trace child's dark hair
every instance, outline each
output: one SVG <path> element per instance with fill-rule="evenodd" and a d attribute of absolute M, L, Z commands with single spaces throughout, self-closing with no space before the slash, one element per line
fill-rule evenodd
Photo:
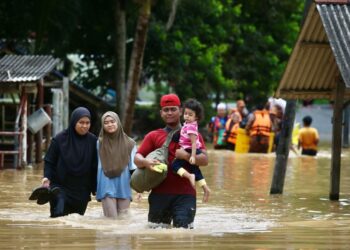
<path fill-rule="evenodd" d="M 312 117 L 310 116 L 305 116 L 302 121 L 303 121 L 304 125 L 309 126 L 311 125 L 312 121 Z"/>
<path fill-rule="evenodd" d="M 184 103 L 183 107 L 186 108 L 193 110 L 195 112 L 198 122 L 199 122 L 203 119 L 204 115 L 204 110 L 202 104 L 198 101 L 195 99 L 191 98 L 187 100 Z"/>

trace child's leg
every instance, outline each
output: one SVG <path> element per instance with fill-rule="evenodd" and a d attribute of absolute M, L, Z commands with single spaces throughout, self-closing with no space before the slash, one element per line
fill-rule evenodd
<path fill-rule="evenodd" d="M 195 175 L 190 173 L 183 168 L 180 168 L 178 172 L 177 173 L 181 176 L 189 180 L 192 186 L 195 187 Z"/>
<path fill-rule="evenodd" d="M 208 186 L 205 180 L 199 167 L 192 164 L 190 168 L 192 173 L 194 173 L 195 179 L 199 185 L 200 186 L 201 186 L 204 192 L 203 197 L 203 202 L 208 202 L 210 193 L 211 191 Z"/>
<path fill-rule="evenodd" d="M 172 162 L 172 167 L 173 171 L 182 177 L 183 177 L 189 180 L 192 186 L 195 187 L 195 175 L 190 173 L 181 166 L 185 166 L 183 165 L 187 164 L 187 162 L 183 160 L 175 159 L 173 163 Z"/>

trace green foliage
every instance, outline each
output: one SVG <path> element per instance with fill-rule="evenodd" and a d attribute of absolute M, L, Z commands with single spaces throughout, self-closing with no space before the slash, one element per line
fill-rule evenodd
<path fill-rule="evenodd" d="M 246 1 L 235 1 L 242 6 L 242 14 L 239 18 L 240 28 L 240 39 L 231 49 L 230 54 L 235 59 L 229 62 L 233 71 L 235 78 L 239 83 L 235 90 L 250 99 L 258 102 L 265 101 L 268 95 L 271 95 L 276 88 L 294 44 L 298 33 L 304 1 L 280 1 L 272 0 L 262 1 L 254 0 Z"/>
<path fill-rule="evenodd" d="M 275 90 L 296 39 L 304 1 L 262 1 L 254 0 L 246 1 L 212 0 L 210 1 L 182 1 L 178 8 L 175 21 L 170 30 L 165 30 L 165 24 L 168 16 L 163 13 L 169 13 L 169 1 L 158 3 L 155 9 L 149 33 L 149 40 L 146 51 L 145 60 L 151 63 L 145 65 L 147 72 L 157 80 L 167 82 L 169 87 L 165 92 L 172 90 L 178 93 L 181 98 L 195 97 L 203 103 L 209 109 L 211 102 L 222 99 L 233 100 L 237 98 L 245 98 L 253 105 L 257 102 L 265 101 Z M 213 101 L 213 93 L 217 98 Z"/>
<path fill-rule="evenodd" d="M 201 101 L 210 115 L 212 111 L 211 102 L 218 102 L 223 99 L 232 101 L 237 98 L 245 98 L 251 105 L 264 100 L 273 93 L 281 77 L 297 36 L 304 4 L 304 0 L 285 1 L 273 0 L 230 0 L 180 1 L 173 24 L 168 31 L 166 27 L 171 10 L 172 0 L 154 1 L 144 58 L 141 83 L 145 83 L 151 78 L 156 82 L 155 89 L 158 96 L 169 91 L 175 91 L 183 99 L 194 97 Z M 114 80 L 115 44 L 116 29 L 115 24 L 115 0 L 77 0 L 73 1 L 63 0 L 35 0 L 31 1 L 17 0 L 6 0 L 0 2 L 0 22 L 2 26 L 0 33 L 2 40 L 6 45 L 4 50 L 11 50 L 17 53 L 25 53 L 52 54 L 66 61 L 66 55 L 72 53 L 81 55 L 81 60 L 91 66 L 87 70 L 80 64 L 75 70 L 79 73 L 76 81 L 93 90 L 98 85 L 105 86 Z M 138 5 L 133 1 L 126 1 L 128 43 L 126 56 L 130 57 L 137 19 Z M 63 73 L 70 74 L 68 66 Z"/>

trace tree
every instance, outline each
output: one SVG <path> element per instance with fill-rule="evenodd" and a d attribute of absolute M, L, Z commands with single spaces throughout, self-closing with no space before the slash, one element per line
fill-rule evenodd
<path fill-rule="evenodd" d="M 116 79 L 115 86 L 117 102 L 116 110 L 120 117 L 123 122 L 124 118 L 125 105 L 125 100 L 126 76 L 125 78 L 126 70 L 126 42 L 127 38 L 126 27 L 126 4 L 125 0 L 116 0 L 115 22 L 116 36 L 115 40 L 116 45 L 115 50 L 115 65 L 116 63 L 115 71 Z"/>
<path fill-rule="evenodd" d="M 125 118 L 123 122 L 124 131 L 128 134 L 131 134 L 136 97 L 137 97 L 139 83 L 142 70 L 143 56 L 147 38 L 147 33 L 149 24 L 149 20 L 151 12 L 151 6 L 152 0 L 143 0 L 140 10 L 139 15 L 136 31 L 132 53 L 131 57 L 128 77 L 127 90 L 127 95 L 125 111 Z"/>
<path fill-rule="evenodd" d="M 288 1 L 281 1 L 269 0 L 265 1 L 253 0 L 249 1 L 239 0 L 235 2 L 241 5 L 241 14 L 238 21 L 240 25 L 237 36 L 228 53 L 232 60 L 228 60 L 226 65 L 232 69 L 227 71 L 236 79 L 237 83 L 235 90 L 242 96 L 248 97 L 250 102 L 255 103 L 266 101 L 267 97 L 272 94 L 276 88 L 294 44 L 299 30 L 299 25 L 302 15 L 304 0 Z"/>
<path fill-rule="evenodd" d="M 108 87 L 116 90 L 118 103 L 117 110 L 125 125 L 132 126 L 132 118 L 139 85 L 148 83 L 148 79 L 155 81 L 155 89 L 158 95 L 171 91 L 177 92 L 182 99 L 194 97 L 203 103 L 209 113 L 212 101 L 229 100 L 250 96 L 253 101 L 265 100 L 273 92 L 281 75 L 295 41 L 299 27 L 304 0 L 287 1 L 265 0 L 218 0 L 198 1 L 158 0 L 151 14 L 141 14 L 149 1 L 102 0 L 50 1 L 37 0 L 28 2 L 21 0 L 8 0 L 0 2 L 0 22 L 2 23 L 0 47 L 4 53 L 28 54 L 32 53 L 51 54 L 67 62 L 66 55 L 72 53 L 80 55 L 82 61 L 90 67 L 79 65 L 74 71 L 79 74 L 74 80 L 90 90 L 101 89 L 101 95 Z M 65 67 L 64 73 L 69 75 L 69 67 Z"/>

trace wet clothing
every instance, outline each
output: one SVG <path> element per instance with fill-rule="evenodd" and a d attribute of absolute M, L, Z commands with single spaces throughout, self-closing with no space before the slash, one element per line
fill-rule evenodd
<path fill-rule="evenodd" d="M 252 136 L 257 135 L 270 136 L 271 128 L 271 120 L 268 111 L 264 110 L 258 110 L 254 112 L 254 120 L 252 125 L 250 129 L 250 135 Z"/>
<path fill-rule="evenodd" d="M 119 214 L 127 211 L 130 205 L 130 201 L 132 200 L 132 194 L 130 185 L 131 171 L 135 170 L 134 157 L 136 153 L 136 142 L 124 132 L 123 127 L 118 115 L 114 112 L 108 111 L 101 116 L 101 128 L 97 145 L 98 159 L 97 191 L 96 195 L 96 199 L 102 202 L 103 213 L 107 217 L 115 217 Z M 112 128 L 114 130 L 109 130 L 108 128 Z"/>
<path fill-rule="evenodd" d="M 225 134 L 224 134 L 227 146 L 227 149 L 234 150 L 235 150 L 235 147 L 237 139 L 238 132 L 239 126 L 239 122 L 235 123 L 234 122 L 231 118 L 229 118 L 225 126 Z"/>
<path fill-rule="evenodd" d="M 75 130 L 76 123 L 83 117 L 88 117 L 90 120 L 90 112 L 86 108 L 80 107 L 72 111 L 69 127 L 56 135 L 55 139 L 59 152 L 59 157 L 57 163 L 57 168 L 64 168 L 68 172 L 73 175 L 80 175 L 88 170 L 90 165 L 92 164 L 90 157 L 86 157 L 86 155 L 95 155 L 96 151 L 95 142 L 96 144 L 96 136 L 91 133 L 88 133 L 84 135 L 79 135 Z M 96 161 L 93 163 L 96 164 Z"/>
<path fill-rule="evenodd" d="M 130 155 L 136 143 L 128 135 L 124 133 L 122 124 L 118 116 L 115 112 L 109 111 L 102 115 L 101 122 L 101 128 L 99 136 L 99 150 L 98 148 L 99 158 L 105 175 L 111 178 L 113 178 L 121 175 L 125 168 L 130 162 Z M 113 133 L 108 133 L 104 131 L 104 122 L 107 117 L 112 118 L 115 122 L 117 126 L 117 130 Z"/>
<path fill-rule="evenodd" d="M 111 178 L 107 177 L 104 173 L 100 158 L 98 161 L 97 186 L 96 198 L 99 202 L 106 197 L 124 199 L 132 200 L 132 193 L 130 185 L 130 180 L 131 176 L 130 172 L 137 168 L 133 161 L 134 157 L 136 153 L 136 146 L 135 146 L 130 155 L 130 161 L 124 169 L 120 176 L 115 177 Z M 96 149 L 99 150 L 98 144 Z"/>
<path fill-rule="evenodd" d="M 215 116 L 213 118 L 212 116 L 210 123 L 209 122 L 209 127 L 213 134 L 213 145 L 215 149 L 224 149 L 226 148 L 226 144 L 224 138 L 225 129 L 225 125 L 227 121 L 228 117 L 226 116 L 223 117 Z"/>
<path fill-rule="evenodd" d="M 302 154 L 303 155 L 316 156 L 317 154 L 317 150 L 309 149 L 302 149 L 301 155 Z"/>
<path fill-rule="evenodd" d="M 317 153 L 317 144 L 319 139 L 318 130 L 312 127 L 304 127 L 300 129 L 299 134 L 299 142 L 302 149 L 302 154 L 309 155 L 316 155 Z"/>
<path fill-rule="evenodd" d="M 179 176 L 172 169 L 171 164 L 168 164 L 168 170 L 166 179 L 158 186 L 152 189 L 149 199 L 149 222 L 158 223 L 163 222 L 170 225 L 172 219 L 174 227 L 188 227 L 189 223 L 193 222 L 196 206 L 195 208 L 196 200 L 196 191 L 187 179 Z M 145 157 L 151 152 L 164 144 L 168 133 L 166 129 L 158 129 L 153 131 L 152 131 L 145 136 L 142 143 L 138 149 L 138 153 Z M 174 160 L 176 151 L 179 147 L 178 142 L 179 133 L 174 135 L 172 140 L 169 145 L 168 163 L 170 163 Z M 205 149 L 205 145 L 202 137 L 199 133 L 199 139 L 202 145 L 201 151 Z M 185 166 L 183 166 L 187 171 L 191 171 L 188 169 L 189 164 L 187 161 Z M 192 200 L 193 206 L 189 206 L 188 200 Z M 157 216 L 162 214 L 163 218 Z M 182 219 L 183 216 L 187 219 Z M 180 223 L 179 221 L 185 221 Z"/>
<path fill-rule="evenodd" d="M 76 133 L 75 126 L 78 120 L 83 117 L 90 117 L 87 109 L 81 107 L 74 110 L 71 117 L 69 128 L 61 132 L 52 139 L 50 146 L 44 157 L 44 177 L 49 178 L 51 188 L 56 187 L 60 187 L 60 194 L 50 200 L 50 207 L 51 217 L 63 216 L 72 213 L 78 213 L 83 215 L 86 209 L 87 204 L 91 199 L 90 194 L 96 192 L 97 158 L 97 154 L 96 145 L 97 137 L 91 133 L 80 135 Z"/>
<path fill-rule="evenodd" d="M 252 120 L 251 123 L 252 124 L 249 128 L 248 126 L 250 137 L 249 153 L 266 153 L 268 152 L 269 144 L 269 140 L 271 132 L 271 121 L 269 113 L 267 110 L 256 110 L 253 114 Z"/>
<path fill-rule="evenodd" d="M 268 152 L 269 144 L 269 137 L 260 135 L 253 135 L 255 136 L 250 136 L 249 153 L 266 153 Z"/>
<path fill-rule="evenodd" d="M 77 213 L 83 216 L 85 212 L 89 201 L 85 200 L 81 201 L 73 198 L 67 194 L 69 191 L 61 189 L 57 196 L 54 199 L 50 200 L 50 213 L 52 218 L 63 216 L 73 213 Z"/>
<path fill-rule="evenodd" d="M 148 199 L 150 206 L 148 217 L 148 221 L 152 223 L 161 224 L 165 224 L 170 225 L 173 220 L 173 227 L 193 228 L 193 222 L 195 217 L 196 209 L 196 197 L 189 195 L 181 195 L 161 194 L 157 194 L 152 192 L 149 196 Z"/>
<path fill-rule="evenodd" d="M 81 174 L 76 173 L 72 174 L 65 166 L 62 159 L 57 140 L 54 137 L 44 159 L 45 163 L 44 170 L 44 177 L 47 177 L 50 181 L 51 188 L 56 187 L 60 187 L 60 195 L 56 197 L 54 201 L 50 201 L 51 210 L 51 217 L 55 217 L 67 215 L 67 213 L 73 213 L 75 212 L 81 214 L 82 211 L 85 211 L 87 204 L 91 199 L 90 194 L 96 191 L 97 156 L 97 150 L 90 155 L 85 156 L 90 159 L 90 163 L 86 165 Z M 97 138 L 91 134 L 92 138 L 95 138 L 90 143 L 96 144 Z M 60 207 L 56 208 L 54 207 L 58 204 Z M 82 203 L 82 206 L 75 206 Z"/>

